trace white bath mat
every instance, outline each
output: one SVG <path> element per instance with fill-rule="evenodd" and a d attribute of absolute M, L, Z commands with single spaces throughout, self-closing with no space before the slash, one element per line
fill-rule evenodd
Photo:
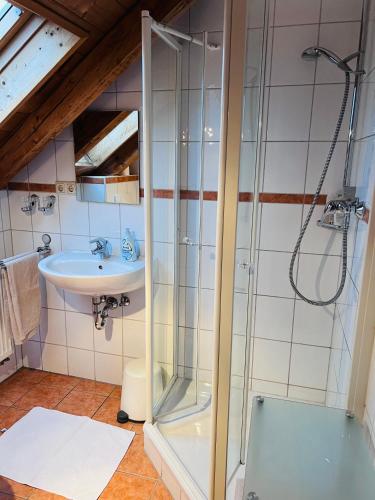
<path fill-rule="evenodd" d="M 134 436 L 134 432 L 92 420 L 87 417 L 74 416 L 58 411 L 35 407 L 3 434 L 0 440 L 0 475 L 19 482 L 76 500 L 94 500 L 98 498 L 116 470 L 123 456 L 127 450 Z"/>

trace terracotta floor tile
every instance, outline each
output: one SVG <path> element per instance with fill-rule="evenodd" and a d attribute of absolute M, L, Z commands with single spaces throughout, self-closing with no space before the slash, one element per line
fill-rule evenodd
<path fill-rule="evenodd" d="M 17 421 L 26 414 L 26 411 L 11 407 L 1 407 L 0 410 L 0 429 L 5 428 L 9 428 Z"/>
<path fill-rule="evenodd" d="M 110 394 L 109 397 L 114 398 L 120 399 L 121 397 L 121 393 L 122 387 L 120 386 L 115 386 L 113 390 Z"/>
<path fill-rule="evenodd" d="M 41 384 L 35 386 L 26 394 L 14 404 L 15 407 L 21 409 L 25 410 L 29 410 L 36 406 L 40 406 L 46 408 L 53 408 L 69 393 L 69 389 L 65 389 L 57 387 L 52 387 L 45 385 Z"/>
<path fill-rule="evenodd" d="M 15 496 L 23 498 L 29 498 L 29 497 L 33 491 L 32 487 L 19 483 L 4 477 L 0 477 L 0 490 L 1 492 L 11 496 L 11 497 Z"/>
<path fill-rule="evenodd" d="M 164 485 L 162 481 L 157 481 L 151 496 L 151 500 L 173 500 L 172 496 Z"/>
<path fill-rule="evenodd" d="M 124 424 L 119 424 L 117 421 L 117 413 L 120 407 L 120 401 L 115 398 L 107 398 L 103 404 L 94 415 L 92 419 L 96 420 L 123 428 L 128 429 L 132 429 L 132 423 L 128 422 Z"/>
<path fill-rule="evenodd" d="M 72 390 L 80 381 L 79 377 L 74 377 L 66 375 L 53 373 L 48 373 L 46 377 L 42 379 L 41 384 L 55 387 L 59 387 L 64 389 L 68 389 Z"/>
<path fill-rule="evenodd" d="M 133 421 L 131 430 L 133 430 L 136 434 L 143 435 L 143 429 L 144 423 L 134 423 Z"/>
<path fill-rule="evenodd" d="M 56 409 L 64 412 L 72 414 L 92 417 L 106 399 L 106 396 L 96 394 L 92 393 L 78 392 L 72 391 L 59 403 Z"/>
<path fill-rule="evenodd" d="M 26 368 L 22 368 L 16 372 L 9 380 L 17 380 L 25 382 L 32 384 L 37 384 L 43 380 L 48 374 L 48 372 L 32 369 Z"/>
<path fill-rule="evenodd" d="M 82 379 L 75 388 L 75 391 L 90 392 L 100 395 L 108 396 L 112 392 L 115 387 L 113 384 L 104 383 L 86 379 L 82 380 Z"/>
<path fill-rule="evenodd" d="M 38 489 L 34 489 L 34 491 L 32 494 L 29 498 L 31 500 L 64 500 L 67 498 L 62 496 L 58 495 L 42 490 Z"/>
<path fill-rule="evenodd" d="M 153 480 L 130 475 L 119 472 L 116 472 L 100 497 L 101 500 L 149 500 L 155 485 L 155 481 Z"/>
<path fill-rule="evenodd" d="M 0 384 L 0 405 L 5 406 L 11 406 L 19 400 L 32 389 L 36 386 L 27 382 L 13 378 L 8 379 Z"/>
<path fill-rule="evenodd" d="M 131 445 L 128 450 L 117 469 L 122 472 L 137 474 L 151 478 L 158 478 L 159 474 L 158 473 L 147 456 L 144 450 L 144 441 L 143 436 L 136 435 L 133 440 Z"/>

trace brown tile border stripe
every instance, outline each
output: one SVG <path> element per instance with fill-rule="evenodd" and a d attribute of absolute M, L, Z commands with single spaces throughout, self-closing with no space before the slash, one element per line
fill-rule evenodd
<path fill-rule="evenodd" d="M 314 197 L 314 194 L 300 194 L 278 193 L 260 193 L 259 197 L 259 201 L 265 203 L 274 203 L 297 204 L 311 204 Z M 320 195 L 318 199 L 318 205 L 326 205 L 327 196 L 325 195 Z"/>
<path fill-rule="evenodd" d="M 199 200 L 199 191 L 189 190 L 180 190 L 180 199 L 183 200 Z"/>
<path fill-rule="evenodd" d="M 259 198 L 260 202 L 265 203 L 303 204 L 311 204 L 314 194 L 267 193 L 260 193 Z M 199 191 L 195 190 L 180 190 L 180 199 L 185 200 L 199 200 Z M 174 191 L 166 189 L 159 189 L 153 191 L 154 198 L 167 198 L 172 199 L 174 196 Z M 208 201 L 217 201 L 217 197 L 218 195 L 216 191 L 203 191 L 203 200 Z M 239 192 L 239 202 L 249 202 L 253 201 L 253 193 L 249 192 Z M 318 205 L 325 205 L 327 197 L 326 195 L 320 195 L 318 199 Z M 144 197 L 144 192 L 142 188 L 139 196 Z"/>
<path fill-rule="evenodd" d="M 267 193 L 263 192 L 259 194 L 259 201 L 263 203 L 298 204 L 311 204 L 314 194 L 274 193 Z M 8 184 L 8 190 L 23 191 L 56 192 L 56 188 L 55 184 L 28 183 L 16 182 L 12 182 Z M 163 199 L 174 199 L 174 190 L 170 189 L 153 189 L 153 197 Z M 199 190 L 186 190 L 184 189 L 180 191 L 180 200 L 199 200 Z M 206 201 L 217 201 L 217 191 L 203 191 L 203 199 Z M 249 202 L 253 201 L 253 193 L 249 192 L 239 192 L 239 202 Z M 327 195 L 320 195 L 318 201 L 318 205 L 325 205 L 327 199 Z M 144 197 L 144 189 L 140 188 L 140 197 Z"/>
<path fill-rule="evenodd" d="M 8 189 L 10 190 L 17 191 L 26 191 L 47 192 L 56 192 L 56 185 L 54 184 L 32 183 L 12 182 L 11 181 L 8 185 Z"/>
<path fill-rule="evenodd" d="M 239 202 L 249 202 L 253 201 L 253 193 L 249 192 L 240 192 L 239 195 Z"/>

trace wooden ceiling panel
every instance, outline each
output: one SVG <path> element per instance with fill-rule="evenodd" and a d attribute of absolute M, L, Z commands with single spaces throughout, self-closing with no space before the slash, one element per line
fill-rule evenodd
<path fill-rule="evenodd" d="M 123 4 L 113 0 L 86 0 L 82 1 L 78 0 L 53 0 L 58 4 L 63 6 L 89 23 L 102 31 L 107 31 L 117 23 L 128 9 L 132 7 L 136 2 L 136 0 L 131 0 L 123 1 Z"/>

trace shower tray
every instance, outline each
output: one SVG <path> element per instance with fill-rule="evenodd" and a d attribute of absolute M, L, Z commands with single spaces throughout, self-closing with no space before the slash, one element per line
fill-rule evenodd
<path fill-rule="evenodd" d="M 365 431 L 356 418 L 348 418 L 344 410 L 291 401 L 269 398 L 257 398 L 253 403 L 243 500 L 352 500 L 356 498 L 362 500 L 373 500 L 375 489 L 375 474 L 373 450 Z"/>

